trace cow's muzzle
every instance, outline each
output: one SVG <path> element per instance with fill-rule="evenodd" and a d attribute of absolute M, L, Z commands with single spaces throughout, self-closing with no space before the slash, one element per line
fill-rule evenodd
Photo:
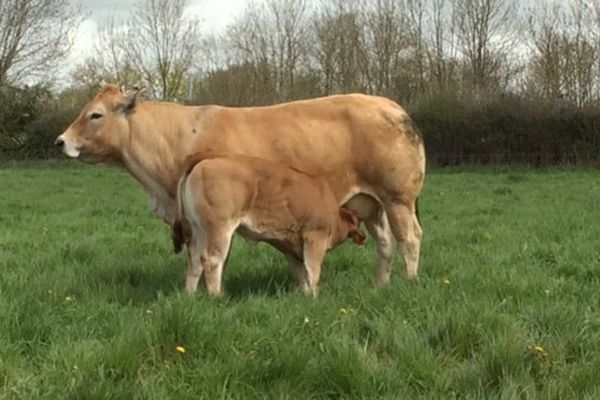
<path fill-rule="evenodd" d="M 64 153 L 67 157 L 72 158 L 78 158 L 81 152 L 80 148 L 76 147 L 73 142 L 68 139 L 63 136 L 65 135 L 61 135 L 54 141 L 54 145 Z"/>

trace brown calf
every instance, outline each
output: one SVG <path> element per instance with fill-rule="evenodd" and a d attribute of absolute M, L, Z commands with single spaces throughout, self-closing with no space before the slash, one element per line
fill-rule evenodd
<path fill-rule="evenodd" d="M 359 244 L 364 243 L 365 237 L 359 227 L 360 221 L 352 211 L 339 206 L 326 180 L 322 177 L 309 175 L 280 164 L 252 157 L 236 155 L 229 156 L 198 155 L 187 158 L 177 192 L 177 215 L 173 228 L 173 240 L 176 251 L 180 251 L 183 243 L 188 244 L 189 258 L 185 290 L 190 294 L 196 291 L 199 279 L 204 274 L 207 289 L 210 295 L 220 295 L 222 290 L 222 274 L 233 235 L 236 231 L 250 241 L 264 241 L 281 251 L 290 261 L 296 280 L 305 292 L 316 295 L 323 259 L 327 251 L 335 247 L 349 237 Z"/>

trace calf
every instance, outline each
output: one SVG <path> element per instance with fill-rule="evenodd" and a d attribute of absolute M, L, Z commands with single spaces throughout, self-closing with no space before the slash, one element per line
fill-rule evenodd
<path fill-rule="evenodd" d="M 225 156 L 196 154 L 186 160 L 177 190 L 177 216 L 171 232 L 176 252 L 180 252 L 183 243 L 188 244 L 189 258 L 185 290 L 190 294 L 196 291 L 199 279 L 203 273 L 209 295 L 221 295 L 223 269 L 227 258 L 233 234 L 237 231 L 249 241 L 264 241 L 281 251 L 290 262 L 297 282 L 306 293 L 316 296 L 323 258 L 327 251 L 335 247 L 349 237 L 359 244 L 364 243 L 365 237 L 359 227 L 360 221 L 352 211 L 339 206 L 327 181 L 322 176 L 313 176 L 280 164 L 257 158 L 239 155 Z"/>

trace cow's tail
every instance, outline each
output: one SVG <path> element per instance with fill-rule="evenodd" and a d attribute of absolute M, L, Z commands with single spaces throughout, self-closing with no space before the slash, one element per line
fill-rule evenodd
<path fill-rule="evenodd" d="M 184 245 L 187 241 L 183 225 L 185 218 L 183 203 L 183 191 L 185 187 L 185 182 L 187 179 L 188 174 L 186 171 L 181 177 L 178 184 L 176 195 L 176 215 L 175 220 L 172 226 L 171 235 L 175 253 L 180 253 Z"/>
<path fill-rule="evenodd" d="M 415 201 L 415 214 L 418 224 L 421 225 L 421 222 L 419 213 L 418 200 L 419 200 L 417 196 L 417 199 Z"/>

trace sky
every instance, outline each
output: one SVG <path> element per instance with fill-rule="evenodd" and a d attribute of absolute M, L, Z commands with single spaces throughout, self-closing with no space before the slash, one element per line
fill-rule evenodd
<path fill-rule="evenodd" d="M 73 49 L 65 65 L 65 72 L 73 70 L 75 66 L 83 61 L 92 54 L 97 36 L 98 27 L 109 17 L 113 15 L 117 17 L 126 17 L 138 0 L 74 0 L 73 3 L 80 3 L 84 11 L 88 16 L 81 25 L 75 37 Z M 217 32 L 232 22 L 250 0 L 187 0 L 188 12 L 199 17 L 202 31 L 213 33 Z"/>

